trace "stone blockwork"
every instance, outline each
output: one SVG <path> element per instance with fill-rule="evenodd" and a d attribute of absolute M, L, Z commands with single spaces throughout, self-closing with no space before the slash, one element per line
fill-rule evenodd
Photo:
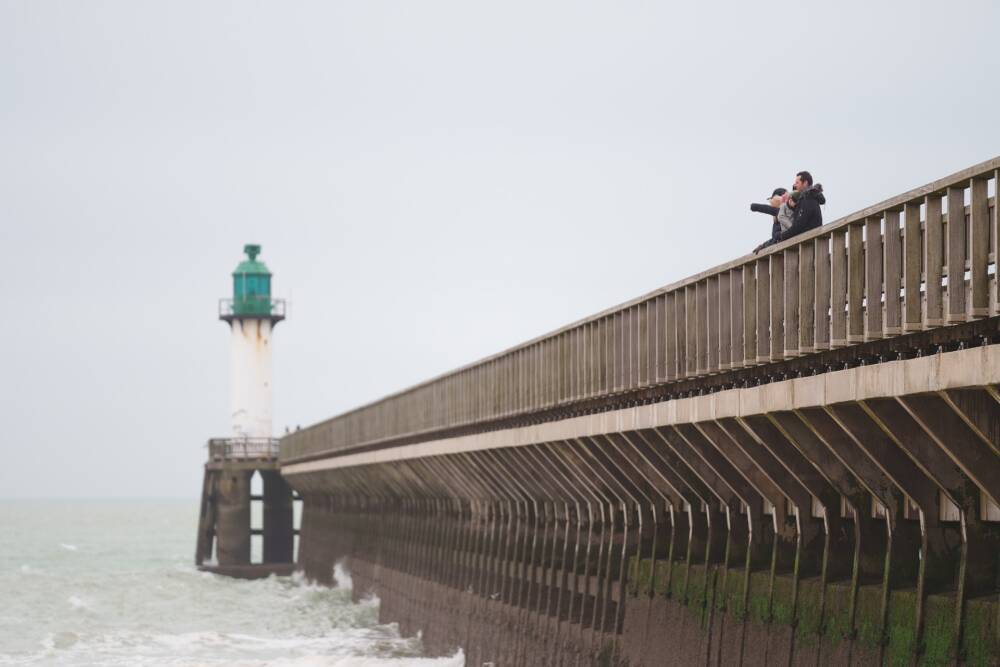
<path fill-rule="evenodd" d="M 383 621 L 397 621 L 406 635 L 421 631 L 430 654 L 449 654 L 462 647 L 470 665 L 573 664 L 687 665 L 945 664 L 996 665 L 1000 660 L 1000 344 L 966 349 L 511 429 L 341 456 L 282 467 L 284 475 L 305 500 L 299 564 L 314 580 L 329 581 L 334 563 L 343 558 L 352 572 L 356 595 L 378 594 Z"/>

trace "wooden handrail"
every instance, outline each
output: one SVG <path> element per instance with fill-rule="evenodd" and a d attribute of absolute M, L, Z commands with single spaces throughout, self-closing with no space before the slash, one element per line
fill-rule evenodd
<path fill-rule="evenodd" d="M 997 315 L 996 240 L 999 235 L 994 196 L 1000 165 L 999 156 L 861 210 L 753 255 L 748 255 L 671 284 L 511 348 L 282 438 L 281 459 L 289 460 L 536 412 L 590 399 L 785 360 L 835 348 Z M 948 266 L 962 266 L 961 288 L 951 289 Z M 964 225 L 948 224 L 961 217 Z"/>

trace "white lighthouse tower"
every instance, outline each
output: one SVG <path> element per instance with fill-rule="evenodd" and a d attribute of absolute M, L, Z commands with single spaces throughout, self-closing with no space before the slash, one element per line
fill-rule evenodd
<path fill-rule="evenodd" d="M 231 435 L 227 438 L 213 438 L 208 441 L 209 456 L 205 467 L 195 560 L 200 569 L 227 575 L 251 578 L 276 573 L 290 574 L 294 557 L 294 493 L 281 474 L 278 462 L 279 440 L 272 437 L 272 385 L 271 342 L 273 327 L 285 317 L 285 301 L 271 298 L 271 274 L 265 264 L 257 260 L 260 245 L 245 245 L 247 258 L 234 269 L 232 298 L 220 299 L 218 316 L 231 327 Z M 252 561 L 251 542 L 255 536 L 261 536 L 260 561 Z M 252 527 L 252 502 L 261 502 L 260 526 Z M 251 491 L 253 478 L 259 474 L 262 490 L 258 496 Z"/>
<path fill-rule="evenodd" d="M 231 437 L 245 439 L 272 438 L 272 384 L 271 339 L 274 326 L 284 318 L 285 304 L 283 300 L 271 298 L 271 273 L 263 262 L 256 260 L 261 250 L 259 245 L 248 244 L 243 247 L 247 258 L 238 265 L 233 273 L 233 297 L 220 300 L 220 318 L 231 325 Z"/>

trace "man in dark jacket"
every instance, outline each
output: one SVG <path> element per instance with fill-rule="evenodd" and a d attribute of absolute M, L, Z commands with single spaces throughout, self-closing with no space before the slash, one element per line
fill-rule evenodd
<path fill-rule="evenodd" d="M 814 184 L 811 174 L 807 171 L 800 171 L 796 176 L 793 186 L 795 203 L 792 225 L 777 236 L 755 248 L 755 253 L 768 246 L 788 239 L 822 225 L 822 214 L 821 205 L 826 203 L 822 185 L 818 183 Z"/>

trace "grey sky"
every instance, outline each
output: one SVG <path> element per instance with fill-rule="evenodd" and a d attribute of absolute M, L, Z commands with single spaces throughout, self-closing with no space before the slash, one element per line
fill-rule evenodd
<path fill-rule="evenodd" d="M 185 2 L 0 0 L 0 248 L 3 258 L 0 390 L 0 496 L 197 496 L 206 437 L 228 433 L 228 330 L 215 314 L 245 242 L 258 242 L 275 276 L 275 293 L 291 299 L 291 315 L 275 334 L 275 426 L 308 424 L 737 256 L 767 237 L 770 222 L 747 207 L 809 168 L 828 191 L 827 221 L 1000 153 L 999 6 L 990 2 L 915 3 L 357 2 Z"/>

